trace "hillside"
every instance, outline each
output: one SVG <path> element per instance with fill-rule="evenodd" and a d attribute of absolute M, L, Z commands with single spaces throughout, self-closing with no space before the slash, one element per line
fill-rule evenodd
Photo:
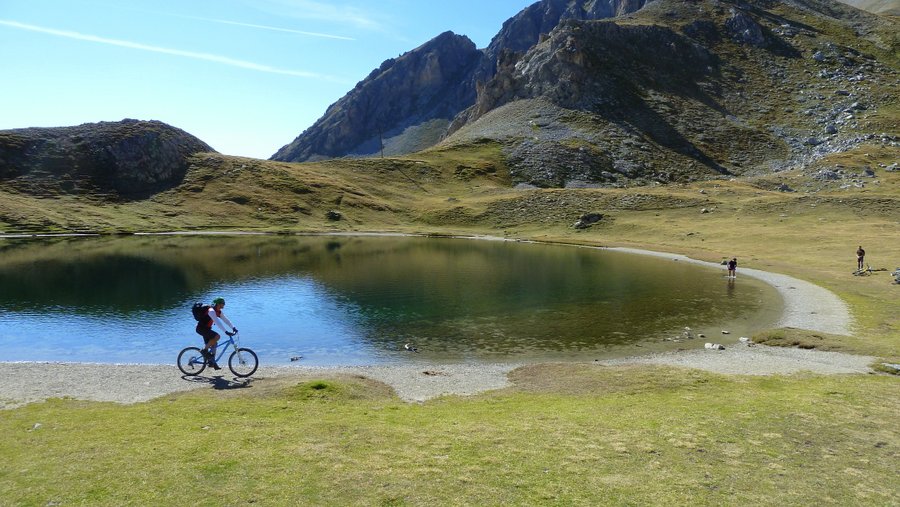
<path fill-rule="evenodd" d="M 612 20 L 584 22 L 567 21 L 554 30 L 547 39 L 520 57 L 510 56 L 495 78 L 480 91 L 476 104 L 458 117 L 450 129 L 458 131 L 443 143 L 484 138 L 503 142 L 515 182 L 540 186 L 618 186 L 699 179 L 725 175 L 764 174 L 801 166 L 826 154 L 844 151 L 872 139 L 893 147 L 898 141 L 898 72 L 896 23 L 836 4 L 816 4 L 813 9 L 796 4 L 779 3 L 770 8 L 711 2 L 656 2 L 633 15 Z"/>

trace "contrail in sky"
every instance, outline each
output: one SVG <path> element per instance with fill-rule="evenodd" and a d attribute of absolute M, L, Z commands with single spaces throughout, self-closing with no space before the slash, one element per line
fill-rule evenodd
<path fill-rule="evenodd" d="M 218 55 L 181 50 L 149 45 L 122 40 L 105 38 L 92 35 L 69 31 L 59 30 L 0 19 L 0 25 L 67 38 L 151 52 L 166 54 L 207 61 L 250 70 L 278 74 L 325 80 L 328 81 L 343 82 L 337 78 L 312 72 L 283 69 Z"/>
<path fill-rule="evenodd" d="M 284 32 L 308 36 L 335 39 L 342 40 L 355 41 L 356 39 L 349 37 L 313 32 L 303 31 L 263 25 L 232 21 L 217 19 L 196 17 L 192 17 L 193 19 L 231 25 L 255 28 L 266 30 Z"/>

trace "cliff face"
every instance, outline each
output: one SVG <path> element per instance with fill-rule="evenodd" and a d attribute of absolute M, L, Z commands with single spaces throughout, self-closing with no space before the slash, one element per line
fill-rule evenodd
<path fill-rule="evenodd" d="M 542 35 L 548 34 L 564 20 L 595 20 L 609 18 L 635 12 L 646 4 L 648 0 L 544 0 L 528 7 L 504 23 L 501 29 L 485 50 L 486 57 L 476 76 L 477 81 L 485 82 L 493 76 L 503 52 L 525 52 L 539 42 Z"/>
<path fill-rule="evenodd" d="M 97 192 L 125 198 L 140 198 L 180 183 L 188 168 L 188 157 L 199 152 L 214 152 L 212 148 L 192 135 L 158 121 L 143 121 L 127 119 L 120 122 L 101 122 L 70 127 L 17 129 L 0 131 L 0 179 L 33 193 L 54 195 L 60 193 Z"/>
<path fill-rule="evenodd" d="M 637 25 L 633 26 L 610 23 L 585 23 L 566 20 L 546 41 L 523 56 L 505 52 L 496 76 L 482 88 L 476 101 L 466 119 L 473 122 L 489 111 L 513 100 L 542 97 L 563 108 L 591 111 L 604 110 L 611 114 L 627 115 L 628 107 L 641 101 L 642 89 L 658 89 L 665 92 L 702 93 L 694 84 L 718 72 L 719 60 L 702 45 L 665 27 Z"/>
<path fill-rule="evenodd" d="M 396 59 L 387 60 L 343 98 L 328 108 L 324 116 L 294 140 L 273 155 L 272 160 L 300 162 L 347 156 L 365 156 L 379 153 L 384 145 L 384 152 L 389 155 L 413 152 L 435 144 L 446 135 L 448 127 L 457 114 L 473 105 L 479 87 L 494 77 L 499 60 L 508 52 L 524 52 L 533 46 L 564 19 L 588 20 L 605 18 L 634 11 L 643 7 L 647 0 L 542 0 L 525 9 L 505 22 L 486 50 L 478 50 L 468 38 L 447 32 Z"/>
<path fill-rule="evenodd" d="M 279 150 L 271 159 L 286 161 L 303 161 L 354 155 L 366 155 L 380 152 L 382 138 L 389 138 L 432 120 L 443 120 L 445 124 L 459 112 L 474 102 L 475 90 L 463 84 L 483 55 L 468 38 L 448 32 L 395 59 L 387 60 L 344 97 L 328 108 L 324 116 L 292 142 Z M 422 145 L 414 142 L 411 151 L 433 144 L 433 139 Z"/>

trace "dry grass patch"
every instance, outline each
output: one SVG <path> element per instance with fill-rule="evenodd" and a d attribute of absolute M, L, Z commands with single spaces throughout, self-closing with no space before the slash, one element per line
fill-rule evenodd
<path fill-rule="evenodd" d="M 698 370 L 686 371 L 682 369 L 668 367 L 624 366 L 606 366 L 594 364 L 548 363 L 524 366 L 516 369 L 508 374 L 508 378 L 515 386 L 508 389 L 515 392 L 572 395 L 590 395 L 599 396 L 616 393 L 634 394 L 641 392 L 674 390 L 688 388 L 708 383 L 712 375 Z"/>

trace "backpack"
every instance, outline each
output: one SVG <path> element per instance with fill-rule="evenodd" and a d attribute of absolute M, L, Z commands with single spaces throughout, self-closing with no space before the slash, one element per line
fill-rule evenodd
<path fill-rule="evenodd" d="M 211 308 L 210 305 L 198 302 L 193 305 L 191 310 L 193 316 L 196 321 L 200 322 L 204 322 L 209 320 L 208 311 Z"/>

